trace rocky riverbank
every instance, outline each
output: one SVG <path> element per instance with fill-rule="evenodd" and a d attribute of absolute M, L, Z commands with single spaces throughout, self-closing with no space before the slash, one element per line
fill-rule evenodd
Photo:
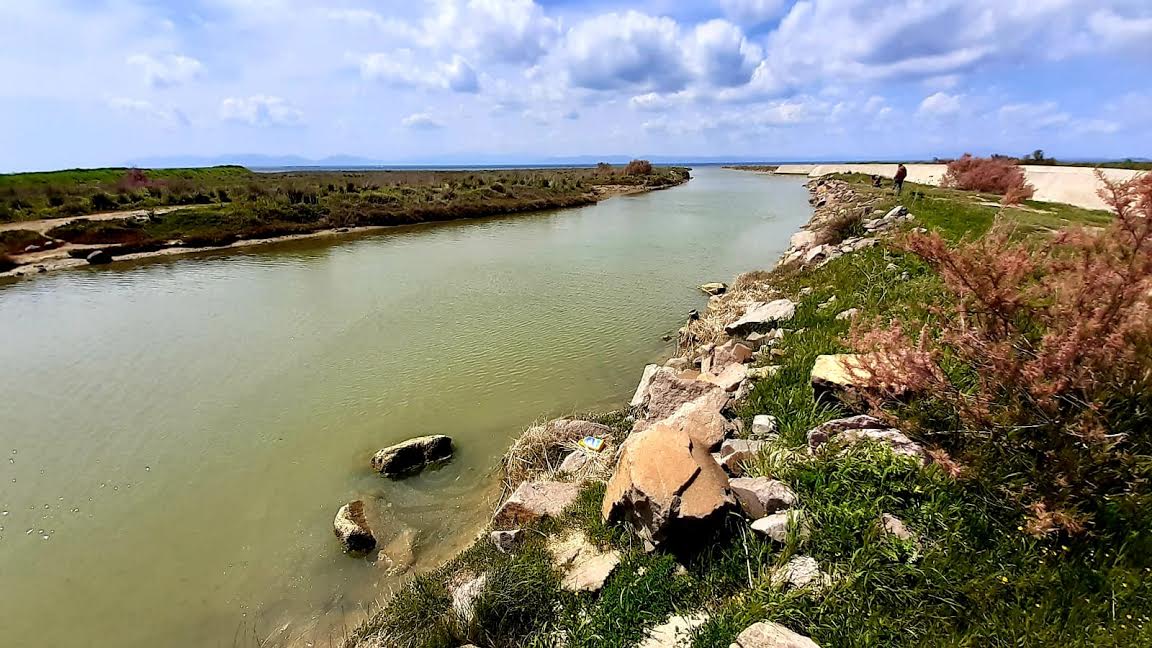
<path fill-rule="evenodd" d="M 505 461 L 506 493 L 483 536 L 441 569 L 418 577 L 350 638 L 348 646 L 587 646 L 801 648 L 824 646 L 1019 645 L 1140 645 L 1150 638 L 1148 627 L 1134 622 L 1151 612 L 1145 550 L 1115 545 L 1138 531 L 1123 526 L 1107 541 L 1028 532 L 1035 512 L 1000 494 L 1003 480 L 952 457 L 955 425 L 911 386 L 889 378 L 875 383 L 869 372 L 877 358 L 850 348 L 853 327 L 904 316 L 917 324 L 939 316 L 945 286 L 933 268 L 886 237 L 923 228 L 936 246 L 983 235 L 995 218 L 1028 220 L 1032 214 L 989 207 L 970 194 L 925 188 L 910 213 L 890 193 L 841 177 L 809 181 L 813 215 L 774 270 L 745 273 L 728 286 L 714 282 L 700 286 L 710 300 L 680 328 L 675 358 L 645 368 L 627 409 L 597 419 L 555 421 L 533 428 L 513 447 Z M 916 352 L 885 360 L 918 370 Z M 1091 224 L 1096 213 L 1067 209 L 1061 213 Z M 1103 576 L 1097 555 L 1113 555 Z"/>
<path fill-rule="evenodd" d="M 780 445 L 779 421 L 770 414 L 755 415 L 746 423 L 741 414 L 756 383 L 781 370 L 774 362 L 786 337 L 799 334 L 791 325 L 799 304 L 773 285 L 766 273 L 748 273 L 729 287 L 718 282 L 700 286 L 711 297 L 703 314 L 694 313 L 679 333 L 678 354 L 663 365 L 648 365 L 627 409 L 591 420 L 559 419 L 528 430 L 510 450 L 503 464 L 507 493 L 494 513 L 490 528 L 470 552 L 484 554 L 493 550 L 505 557 L 531 551 L 542 530 L 544 562 L 558 575 L 562 592 L 598 593 L 626 557 L 620 550 L 607 547 L 564 517 L 573 507 L 595 508 L 599 524 L 638 539 L 646 552 L 696 553 L 706 539 L 730 529 L 733 519 L 744 518 L 748 532 L 780 547 L 802 544 L 811 532 L 801 499 L 787 484 L 766 476 L 745 476 L 745 466 L 769 451 L 804 462 L 806 454 Z M 878 199 L 857 193 L 846 182 L 820 179 L 810 183 L 814 213 L 807 226 L 795 236 L 780 265 L 804 269 L 874 245 L 884 232 L 911 218 L 904 209 L 878 209 Z M 480 601 L 498 580 L 499 569 L 466 559 L 453 561 L 439 571 L 453 610 L 446 635 L 473 638 Z M 841 446 L 868 441 L 887 443 L 901 453 L 925 457 L 922 447 L 869 416 L 829 421 L 808 433 L 813 453 L 835 438 Z M 361 631 L 358 645 L 440 645 L 394 618 L 387 607 Z M 831 579 L 811 557 L 797 554 L 773 574 L 781 589 L 819 588 Z M 747 627 L 736 641 L 741 647 L 817 645 L 782 625 L 763 622 Z M 683 632 L 708 620 L 707 612 L 674 617 L 647 632 L 646 648 L 683 645 Z M 891 513 L 876 522 L 911 538 L 901 521 Z M 838 319 L 854 315 L 846 309 Z"/>

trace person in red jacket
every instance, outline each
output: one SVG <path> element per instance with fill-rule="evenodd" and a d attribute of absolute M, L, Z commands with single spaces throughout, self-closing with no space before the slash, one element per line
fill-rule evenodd
<path fill-rule="evenodd" d="M 899 196 L 902 192 L 903 184 L 907 174 L 907 168 L 901 163 L 899 165 L 894 177 L 894 185 L 895 193 Z"/>

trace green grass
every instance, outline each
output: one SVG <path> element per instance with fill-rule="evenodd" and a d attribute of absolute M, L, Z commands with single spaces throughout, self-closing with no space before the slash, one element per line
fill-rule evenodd
<path fill-rule="evenodd" d="M 1152 529 L 1117 525 L 1076 541 L 1057 537 L 1037 539 L 1022 532 L 1024 518 L 995 485 L 976 478 L 956 480 L 931 467 L 864 445 L 842 454 L 792 455 L 769 452 L 747 467 L 750 475 L 768 475 L 790 485 L 814 525 L 810 542 L 779 547 L 759 538 L 734 514 L 695 554 L 645 553 L 624 527 L 602 523 L 599 514 L 604 485 L 589 485 L 563 520 L 540 526 L 524 551 L 512 557 L 495 554 L 484 537 L 446 569 L 418 579 L 361 630 L 361 636 L 390 627 L 408 632 L 401 646 L 506 645 L 547 646 L 561 632 L 568 646 L 633 646 L 670 615 L 707 611 L 712 617 L 693 637 L 696 648 L 726 648 L 740 631 L 759 620 L 777 621 L 827 647 L 1079 647 L 1152 645 Z M 836 313 L 855 306 L 867 317 L 929 321 L 945 294 L 939 279 L 922 261 L 878 245 L 835 260 L 816 270 L 772 272 L 770 282 L 800 304 L 774 359 L 781 372 L 758 383 L 739 412 L 747 429 L 754 414 L 771 413 L 781 420 L 780 449 L 804 448 L 806 432 L 817 424 L 848 413 L 841 406 L 815 402 L 808 376 L 816 355 L 844 351 L 849 322 L 835 320 Z M 562 593 L 550 572 L 541 536 L 565 528 L 580 528 L 594 543 L 622 551 L 623 561 L 598 595 Z M 986 232 L 999 210 L 978 205 L 971 194 L 916 186 L 902 198 L 917 218 L 909 226 L 934 228 L 953 240 Z M 490 581 L 492 605 L 477 627 L 453 634 L 428 615 L 445 607 L 441 583 L 459 569 L 492 569 L 502 577 Z M 835 580 L 821 593 L 780 591 L 769 584 L 771 572 L 797 554 L 811 555 Z M 896 514 L 918 536 L 914 542 L 882 537 L 876 525 L 882 513 Z M 1099 213 L 1063 207 L 1052 210 L 1057 220 L 1092 225 L 1105 222 Z M 1002 217 L 1022 223 L 1023 232 L 1041 230 L 1030 211 L 1006 210 Z M 536 615 L 521 612 L 529 604 L 550 611 Z M 936 420 L 935 430 L 948 430 L 947 421 Z M 881 209 L 895 205 L 895 197 L 887 196 Z M 833 307 L 818 308 L 834 295 Z M 627 424 L 614 415 L 617 428 Z M 416 628 L 437 629 L 422 635 Z"/>

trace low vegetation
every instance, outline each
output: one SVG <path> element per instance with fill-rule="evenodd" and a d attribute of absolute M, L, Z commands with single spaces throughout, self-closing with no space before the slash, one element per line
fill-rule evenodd
<path fill-rule="evenodd" d="M 946 172 L 941 181 L 941 186 L 959 189 L 1002 195 L 1004 204 L 1017 204 L 1032 197 L 1035 191 L 1033 187 L 1025 182 L 1024 170 L 1013 160 L 1001 157 L 981 158 L 966 154 L 961 158 L 948 163 Z"/>
<path fill-rule="evenodd" d="M 112 210 L 138 209 L 137 215 L 123 218 L 75 219 L 48 232 L 48 236 L 71 243 L 121 246 L 116 253 L 159 248 L 170 245 L 217 246 L 240 240 L 306 233 L 331 228 L 409 224 L 577 206 L 596 201 L 598 186 L 668 187 L 688 180 L 687 168 L 657 168 L 638 160 L 623 168 L 606 165 L 596 168 L 484 171 L 394 171 L 254 173 L 239 167 L 167 171 L 117 170 L 74 171 L 0 176 L 0 220 L 24 220 L 75 216 Z"/>
<path fill-rule="evenodd" d="M 950 189 L 915 187 L 902 198 L 927 233 L 845 255 L 814 269 L 748 273 L 730 291 L 760 295 L 768 286 L 800 304 L 771 360 L 781 370 L 757 383 L 739 411 L 747 428 L 756 413 L 779 417 L 781 440 L 746 470 L 784 481 L 798 494 L 814 530 L 804 549 L 834 580 L 823 592 L 783 591 L 771 585 L 770 573 L 801 550 L 794 542 L 776 546 L 753 533 L 735 516 L 704 548 L 691 554 L 645 553 L 622 527 L 603 525 L 598 512 L 604 486 L 591 483 L 565 518 L 536 529 L 544 534 L 560 526 L 581 528 L 593 542 L 622 551 L 623 560 L 599 594 L 562 592 L 536 532 L 518 553 L 500 555 L 484 537 L 452 563 L 406 586 L 348 641 L 355 646 L 553 646 L 562 634 L 565 646 L 636 646 L 649 628 L 673 615 L 705 611 L 710 618 L 691 638 L 691 646 L 725 648 L 748 624 L 763 620 L 780 622 L 826 647 L 1001 646 L 1119 647 L 1152 644 L 1152 491 L 1149 462 L 1147 224 L 1152 200 L 1145 182 L 1117 189 L 1114 215 L 1028 201 L 1018 209 L 989 207 L 986 197 Z M 843 454 L 790 452 L 805 446 L 807 429 L 850 412 L 841 404 L 815 400 L 808 376 L 817 355 L 870 348 L 898 352 L 911 347 L 933 354 L 948 381 L 903 402 L 878 401 L 876 412 L 934 450 L 930 467 L 865 444 Z M 474 622 L 464 628 L 454 617 L 447 583 L 454 575 L 471 570 L 492 572 Z M 916 533 L 914 541 L 884 537 L 875 524 L 881 513 L 896 514 Z M 895 322 L 908 336 L 869 337 L 867 322 Z M 859 192 L 876 194 L 882 211 L 895 205 L 895 198 L 856 179 Z M 1104 231 L 1052 234 L 1057 226 L 1102 224 Z M 865 314 L 856 325 L 835 315 L 853 307 Z"/>

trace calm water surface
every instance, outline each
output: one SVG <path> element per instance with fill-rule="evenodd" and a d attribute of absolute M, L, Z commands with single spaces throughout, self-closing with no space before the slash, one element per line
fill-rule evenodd
<path fill-rule="evenodd" d="M 661 339 L 705 300 L 694 286 L 774 263 L 792 233 L 810 215 L 801 179 L 769 177 L 704 167 L 686 186 L 574 210 L 389 230 L 330 242 L 297 242 L 244 251 L 64 272 L 0 287 L 0 553 L 0 645 L 121 648 L 254 645 L 258 641 L 327 644 L 371 602 L 401 582 L 377 564 L 344 556 L 330 530 L 338 506 L 357 497 L 369 501 L 383 545 L 406 531 L 416 534 L 418 568 L 437 563 L 476 534 L 491 510 L 497 460 L 512 438 L 537 418 L 619 406 L 628 399 L 643 365 L 672 351 Z M 375 450 L 414 435 L 448 433 L 457 440 L 458 456 L 447 467 L 403 481 L 387 481 L 370 472 L 368 461 Z"/>

